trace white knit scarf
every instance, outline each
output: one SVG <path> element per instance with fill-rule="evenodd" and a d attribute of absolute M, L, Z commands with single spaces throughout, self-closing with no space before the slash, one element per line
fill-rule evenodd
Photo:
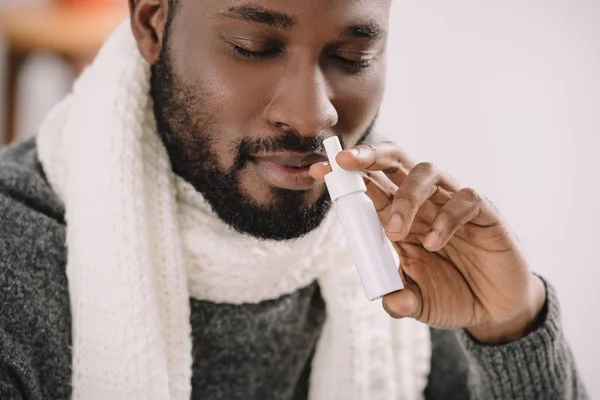
<path fill-rule="evenodd" d="M 294 292 L 318 279 L 327 308 L 327 316 L 313 361 L 309 397 L 314 400 L 351 399 L 420 399 L 426 384 L 430 362 L 430 341 L 428 327 L 411 320 L 394 321 L 383 312 L 379 303 L 367 302 L 336 220 L 330 215 L 318 229 L 301 239 L 281 242 L 260 240 L 235 232 L 214 214 L 199 193 L 173 174 L 167 153 L 158 137 L 149 94 L 150 68 L 138 52 L 129 24 L 125 23 L 110 37 L 95 61 L 76 82 L 72 93 L 45 119 L 37 139 L 39 156 L 50 184 L 66 206 L 68 260 L 67 271 L 72 312 L 73 376 L 73 399 L 149 400 L 154 399 L 187 400 L 191 395 L 192 351 L 189 298 L 236 304 L 256 303 Z"/>

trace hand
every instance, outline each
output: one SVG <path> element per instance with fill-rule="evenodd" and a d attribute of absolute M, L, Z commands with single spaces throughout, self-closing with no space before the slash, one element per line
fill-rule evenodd
<path fill-rule="evenodd" d="M 417 164 L 394 143 L 366 144 L 339 153 L 336 160 L 343 169 L 363 171 L 367 185 L 367 194 L 373 202 L 389 239 L 393 242 L 401 260 L 400 272 L 405 283 L 405 289 L 385 296 L 383 302 L 384 309 L 394 318 L 412 317 L 431 326 L 446 329 L 465 328 L 477 340 L 488 343 L 509 342 L 520 338 L 528 332 L 545 304 L 545 284 L 531 272 L 518 242 L 494 206 L 472 189 L 462 188 L 449 176 L 428 163 Z M 327 163 L 317 163 L 310 168 L 314 178 L 322 181 L 331 168 Z"/>

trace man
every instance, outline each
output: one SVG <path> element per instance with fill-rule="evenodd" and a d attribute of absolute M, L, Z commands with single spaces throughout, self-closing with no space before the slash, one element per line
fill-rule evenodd
<path fill-rule="evenodd" d="M 116 32 L 75 86 L 73 93 L 47 117 L 36 140 L 6 148 L 0 156 L 0 398 L 197 399 L 413 399 L 583 399 L 587 397 L 560 327 L 557 299 L 552 287 L 533 274 L 505 221 L 491 203 L 426 162 L 417 164 L 394 143 L 367 143 L 383 95 L 390 1 L 140 0 L 130 2 L 131 21 Z M 382 303 L 389 316 L 364 298 L 322 181 L 330 169 L 324 161 L 322 140 L 337 135 L 347 149 L 336 158 L 341 167 L 364 172 L 371 200 L 399 256 L 405 289 L 385 296 Z"/>

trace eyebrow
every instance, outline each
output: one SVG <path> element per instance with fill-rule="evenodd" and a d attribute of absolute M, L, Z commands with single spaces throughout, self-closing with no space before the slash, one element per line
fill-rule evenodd
<path fill-rule="evenodd" d="M 350 26 L 346 29 L 342 35 L 342 37 L 349 38 L 365 38 L 378 39 L 383 36 L 384 31 L 379 25 L 374 22 L 366 22 L 359 24 L 354 24 Z"/>
<path fill-rule="evenodd" d="M 249 3 L 229 7 L 218 15 L 221 17 L 248 22 L 264 24 L 282 30 L 288 30 L 294 27 L 297 23 L 297 17 L 281 12 L 273 10 L 254 4 Z M 384 31 L 377 23 L 370 21 L 362 23 L 354 24 L 345 29 L 341 36 L 344 38 L 365 38 L 378 39 L 383 36 Z"/>
<path fill-rule="evenodd" d="M 219 15 L 222 17 L 239 20 L 241 21 L 258 23 L 268 25 L 278 29 L 287 30 L 293 27 L 297 22 L 297 18 L 291 15 L 276 11 L 267 9 L 261 6 L 250 4 L 244 4 L 240 5 L 232 6 Z"/>

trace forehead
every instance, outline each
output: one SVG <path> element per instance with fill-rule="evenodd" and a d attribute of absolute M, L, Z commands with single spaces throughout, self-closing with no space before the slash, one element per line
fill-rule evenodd
<path fill-rule="evenodd" d="M 253 17 L 246 19 L 247 23 L 262 19 L 267 20 L 271 18 L 272 25 L 278 25 L 282 30 L 339 28 L 348 25 L 371 26 L 375 28 L 385 29 L 388 21 L 391 0 L 179 0 L 180 14 L 187 15 L 184 19 L 194 18 L 199 22 L 208 20 L 217 21 L 226 18 L 244 20 L 244 15 Z"/>

